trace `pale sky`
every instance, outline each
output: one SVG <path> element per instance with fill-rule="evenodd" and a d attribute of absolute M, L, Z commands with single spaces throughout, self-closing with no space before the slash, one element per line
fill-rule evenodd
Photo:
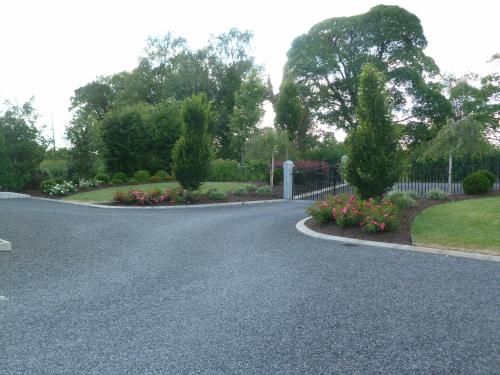
<path fill-rule="evenodd" d="M 360 14 L 381 3 L 398 5 L 417 15 L 421 21 L 429 43 L 425 52 L 435 59 L 442 72 L 460 74 L 471 71 L 481 73 L 491 72 L 494 67 L 485 62 L 495 53 L 500 52 L 500 2 L 493 0 L 458 1 L 418 0 L 384 1 L 312 0 L 254 1 L 224 0 L 199 1 L 115 0 L 56 1 L 46 0 L 0 0 L 0 45 L 2 49 L 0 64 L 0 101 L 8 100 L 22 103 L 34 95 L 36 108 L 40 114 L 40 123 L 50 125 L 53 112 L 57 144 L 62 147 L 64 128 L 70 118 L 69 101 L 75 89 L 93 80 L 100 75 L 107 75 L 134 68 L 149 35 L 164 35 L 168 30 L 184 37 L 192 47 L 203 47 L 211 34 L 219 34 L 233 27 L 254 32 L 253 47 L 257 62 L 263 65 L 270 76 L 276 92 L 279 86 L 287 52 L 294 38 L 306 32 L 316 23 L 327 18 Z M 268 113 L 263 121 L 265 125 L 272 125 L 272 116 Z"/>

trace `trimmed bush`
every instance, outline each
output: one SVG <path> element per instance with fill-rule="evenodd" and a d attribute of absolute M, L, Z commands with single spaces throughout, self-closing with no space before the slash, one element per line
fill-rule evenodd
<path fill-rule="evenodd" d="M 217 189 L 210 189 L 207 194 L 208 198 L 212 200 L 225 200 L 227 197 L 227 193 L 221 191 Z"/>
<path fill-rule="evenodd" d="M 112 183 L 114 184 L 121 184 L 127 182 L 128 178 L 126 174 L 122 172 L 118 172 L 114 174 L 112 180 L 117 181 L 121 181 L 117 183 L 115 182 Z"/>
<path fill-rule="evenodd" d="M 478 172 L 475 172 L 465 178 L 462 184 L 463 185 L 463 189 L 466 194 L 472 195 L 483 194 L 487 192 L 491 189 L 491 184 L 489 179 L 482 173 Z"/>
<path fill-rule="evenodd" d="M 480 173 L 487 177 L 490 182 L 491 188 L 493 187 L 496 181 L 496 177 L 491 171 L 487 170 L 479 170 L 475 173 Z"/>
<path fill-rule="evenodd" d="M 249 192 L 248 190 L 243 187 L 240 187 L 234 191 L 234 195 L 239 196 L 247 196 Z"/>
<path fill-rule="evenodd" d="M 133 178 L 128 179 L 127 183 L 130 185 L 138 185 L 139 183 L 139 182 L 136 178 L 132 177 Z"/>
<path fill-rule="evenodd" d="M 273 193 L 271 186 L 267 185 L 263 185 L 256 189 L 256 193 L 257 195 L 266 196 L 271 196 Z"/>
<path fill-rule="evenodd" d="M 185 203 L 191 203 L 198 202 L 201 200 L 202 194 L 199 192 L 195 192 L 188 190 L 184 190 L 183 193 L 183 195 Z"/>
<path fill-rule="evenodd" d="M 247 184 L 243 186 L 244 189 L 250 192 L 254 192 L 257 188 L 257 186 L 253 184 Z"/>
<path fill-rule="evenodd" d="M 95 177 L 95 179 L 99 181 L 104 184 L 108 184 L 110 180 L 110 176 L 108 174 L 104 173 L 98 173 Z"/>
<path fill-rule="evenodd" d="M 395 190 L 391 190 L 386 196 L 387 200 L 388 199 L 398 207 L 402 209 L 415 206 L 416 204 L 416 195 L 414 192 Z"/>
<path fill-rule="evenodd" d="M 47 190 L 51 187 L 55 185 L 56 185 L 56 181 L 53 179 L 50 179 L 42 181 L 40 185 L 40 189 L 44 192 Z"/>
<path fill-rule="evenodd" d="M 161 182 L 161 180 L 160 176 L 159 176 L 153 175 L 155 176 L 151 176 L 149 179 L 149 182 L 153 183 L 157 183 Z"/>
<path fill-rule="evenodd" d="M 210 175 L 209 179 L 216 182 L 239 181 L 243 181 L 244 177 L 241 169 L 240 169 L 236 160 L 232 160 L 216 159 L 211 162 L 210 167 Z"/>
<path fill-rule="evenodd" d="M 448 192 L 438 188 L 434 188 L 436 189 L 429 190 L 426 194 L 426 198 L 428 199 L 435 200 L 442 200 L 447 199 L 449 195 Z"/>
<path fill-rule="evenodd" d="M 162 170 L 158 170 L 155 174 L 154 176 L 155 176 L 159 177 L 162 181 L 166 181 L 169 176 L 169 175 L 166 171 Z"/>
<path fill-rule="evenodd" d="M 148 182 L 150 178 L 150 174 L 149 173 L 147 170 L 140 170 L 136 172 L 133 177 L 138 181 L 141 182 Z"/>
<path fill-rule="evenodd" d="M 124 183 L 121 179 L 112 178 L 110 182 L 113 185 L 120 185 Z"/>

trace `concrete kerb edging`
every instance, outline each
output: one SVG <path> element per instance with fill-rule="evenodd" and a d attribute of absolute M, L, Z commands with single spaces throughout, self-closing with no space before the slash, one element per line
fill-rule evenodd
<path fill-rule="evenodd" d="M 186 209 L 203 208 L 214 207 L 237 206 L 252 205 L 270 203 L 284 202 L 286 199 L 274 199 L 254 201 L 221 203 L 205 204 L 184 205 L 172 206 L 121 206 L 103 205 L 95 203 L 90 203 L 71 201 L 57 200 L 48 198 L 36 197 L 32 197 L 32 199 L 35 199 L 67 204 L 77 205 L 97 208 L 112 209 L 136 209 L 140 210 L 149 209 Z"/>
<path fill-rule="evenodd" d="M 408 251 L 419 252 L 441 255 L 460 257 L 478 260 L 485 260 L 489 261 L 500 262 L 500 256 L 472 253 L 459 251 L 435 248 L 422 247 L 418 246 L 398 244 L 363 240 L 345 237 L 329 235 L 324 234 L 311 230 L 304 224 L 310 217 L 305 218 L 296 223 L 296 229 L 300 232 L 308 236 L 321 239 L 326 240 L 363 245 L 379 247 Z"/>
<path fill-rule="evenodd" d="M 3 251 L 10 251 L 12 250 L 11 243 L 8 241 L 0 239 L 0 252 Z"/>

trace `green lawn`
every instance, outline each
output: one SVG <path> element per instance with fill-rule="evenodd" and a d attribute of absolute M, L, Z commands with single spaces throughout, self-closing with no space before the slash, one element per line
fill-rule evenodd
<path fill-rule="evenodd" d="M 432 207 L 419 214 L 415 219 L 412 225 L 412 237 L 414 245 L 433 246 L 454 249 L 458 249 L 500 255 L 500 197 L 493 197 L 453 202 Z"/>
<path fill-rule="evenodd" d="M 120 190 L 124 191 L 133 190 L 143 190 L 147 191 L 157 188 L 163 190 L 167 188 L 174 188 L 180 185 L 176 182 L 165 182 L 163 183 L 151 183 L 138 185 L 110 187 L 87 192 L 78 193 L 64 197 L 63 199 L 70 201 L 90 202 L 103 203 L 112 201 L 113 192 Z M 247 184 L 248 183 L 236 182 L 205 182 L 200 190 L 205 191 L 209 189 L 214 188 L 227 192 L 236 190 L 239 187 Z"/>

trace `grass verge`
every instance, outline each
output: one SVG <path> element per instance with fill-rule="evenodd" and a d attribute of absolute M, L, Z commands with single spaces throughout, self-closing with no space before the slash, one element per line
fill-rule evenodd
<path fill-rule="evenodd" d="M 459 201 L 438 205 L 425 210 L 414 219 L 412 226 L 412 238 L 415 245 L 438 247 L 457 250 L 473 251 L 496 255 L 500 255 L 500 197 L 494 197 Z"/>

